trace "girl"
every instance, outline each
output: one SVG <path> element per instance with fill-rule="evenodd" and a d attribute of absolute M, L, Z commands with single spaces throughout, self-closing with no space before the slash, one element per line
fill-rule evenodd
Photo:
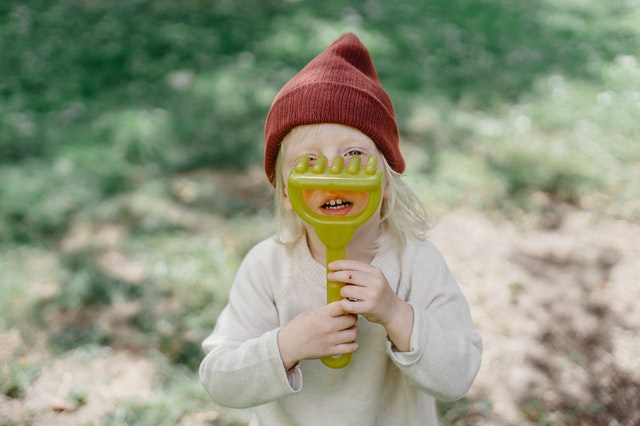
<path fill-rule="evenodd" d="M 404 169 L 392 102 L 382 87 L 367 50 L 354 34 L 345 34 L 314 59 L 283 87 L 272 104 L 265 126 L 265 170 L 269 180 L 275 187 L 279 234 L 257 244 L 246 256 L 238 271 L 229 298 L 212 334 L 202 343 L 207 354 L 200 367 L 200 379 L 211 396 L 220 405 L 239 408 L 255 407 L 250 425 L 437 425 L 435 400 L 460 399 L 470 387 L 480 366 L 482 341 L 472 326 L 468 305 L 437 249 L 425 239 L 426 215 L 419 201 L 399 178 Z M 288 199 L 286 179 L 300 157 L 307 155 L 313 160 L 324 154 L 327 158 L 360 156 L 364 164 L 369 156 L 376 155 L 385 176 L 384 196 L 375 214 L 356 231 L 346 250 L 347 260 L 336 261 L 325 267 L 325 249 L 312 228 L 296 216 Z M 345 214 L 365 202 L 356 197 L 319 192 L 310 197 L 329 214 Z M 344 283 L 340 301 L 325 305 L 325 279 Z M 344 369 L 330 369 L 320 362 L 320 358 L 357 352 Z"/>

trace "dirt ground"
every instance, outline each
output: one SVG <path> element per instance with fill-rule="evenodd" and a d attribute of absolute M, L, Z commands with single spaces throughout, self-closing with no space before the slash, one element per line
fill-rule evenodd
<path fill-rule="evenodd" d="M 482 366 L 457 425 L 580 424 L 639 425 L 640 420 L 640 309 L 635 308 L 640 296 L 640 225 L 619 220 L 597 219 L 591 213 L 563 207 L 551 217 L 517 222 L 495 221 L 473 211 L 454 211 L 435 217 L 430 237 L 443 253 L 469 301 L 476 326 L 483 337 L 484 351 Z M 40 375 L 22 399 L 0 398 L 0 424 L 18 424 L 28 410 L 33 425 L 69 425 L 90 424 L 113 408 L 118 400 L 130 397 L 144 398 L 152 395 L 157 372 L 152 361 L 137 353 L 107 349 L 91 353 L 79 351 L 51 359 L 36 341 L 25 358 L 42 366 Z M 25 343 L 18 332 L 3 331 L 0 359 L 6 363 Z M 194 413 L 184 424 L 207 424 L 207 413 Z M 70 388 L 81 393 L 84 400 L 75 405 L 69 395 Z"/>
<path fill-rule="evenodd" d="M 442 251 L 469 300 L 476 325 L 483 337 L 484 350 L 481 370 L 468 398 L 487 404 L 476 404 L 475 414 L 471 412 L 464 424 L 582 424 L 639 425 L 640 421 L 640 314 L 636 303 L 640 296 L 640 225 L 616 220 L 598 220 L 587 212 L 565 208 L 550 223 L 546 217 L 536 223 L 495 222 L 475 213 L 457 212 L 441 217 L 432 231 L 431 238 Z"/>

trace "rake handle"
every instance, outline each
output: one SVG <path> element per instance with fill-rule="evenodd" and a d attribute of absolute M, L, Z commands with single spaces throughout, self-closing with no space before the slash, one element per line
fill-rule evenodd
<path fill-rule="evenodd" d="M 327 304 L 342 300 L 340 293 L 341 290 L 345 283 L 331 281 L 327 279 L 326 283 L 327 297 Z M 344 354 L 344 355 L 324 357 L 322 361 L 325 365 L 331 368 L 338 369 L 345 367 L 351 360 L 353 354 Z M 346 258 L 345 251 L 346 253 L 345 247 L 326 247 L 326 256 L 327 274 L 328 272 L 328 265 L 332 262 L 338 260 L 342 260 Z"/>

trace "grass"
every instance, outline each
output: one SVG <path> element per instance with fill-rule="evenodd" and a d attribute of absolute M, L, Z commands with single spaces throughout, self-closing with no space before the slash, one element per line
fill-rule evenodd
<path fill-rule="evenodd" d="M 15 360 L 2 366 L 0 370 L 0 392 L 5 395 L 11 398 L 20 398 L 24 397 L 30 384 L 39 376 L 39 367 L 23 360 Z"/>
<path fill-rule="evenodd" d="M 473 3 L 461 0 L 374 2 L 283 2 L 248 0 L 233 2 L 152 0 L 97 2 L 31 0 L 26 2 L 6 1 L 0 7 L 0 64 L 0 94 L 0 323 L 3 328 L 39 328 L 50 333 L 51 349 L 61 353 L 82 345 L 124 345 L 139 351 L 159 349 L 168 375 L 180 378 L 149 404 L 125 403 L 107 419 L 155 423 L 204 409 L 203 390 L 193 387 L 193 373 L 201 356 L 199 343 L 210 330 L 225 301 L 236 268 L 248 247 L 273 230 L 267 190 L 260 187 L 251 194 L 227 192 L 210 175 L 230 171 L 247 173 L 260 166 L 262 124 L 274 94 L 297 70 L 342 32 L 355 31 L 370 48 L 381 79 L 395 102 L 408 168 L 407 180 L 431 210 L 466 206 L 510 218 L 541 211 L 550 203 L 565 202 L 602 214 L 640 221 L 640 154 L 635 145 L 640 136 L 639 12 L 631 4 L 576 0 L 566 2 L 493 0 Z M 31 367 L 16 365 L 3 372 L 3 393 L 16 398 L 33 375 Z M 485 403 L 467 401 L 440 407 L 444 419 L 451 421 L 488 409 Z M 118 313 L 121 326 L 115 329 L 89 316 L 123 306 L 132 308 Z M 545 420 L 534 400 L 522 409 L 530 417 Z M 217 425 L 242 423 L 221 411 Z"/>
<path fill-rule="evenodd" d="M 240 410 L 228 411 L 214 405 L 203 391 L 201 385 L 194 380 L 191 372 L 168 364 L 161 357 L 157 362 L 166 369 L 166 383 L 161 384 L 161 391 L 148 401 L 132 400 L 124 401 L 110 414 L 104 418 L 101 424 L 108 425 L 135 424 L 172 425 L 178 424 L 181 420 L 194 418 L 194 422 L 201 421 L 197 424 L 213 424 L 219 426 L 239 426 L 246 425 L 249 418 L 247 412 Z"/>
<path fill-rule="evenodd" d="M 359 1 L 347 6 L 301 2 L 286 8 L 278 3 L 243 1 L 231 7 L 209 2 L 124 2 L 87 6 L 77 1 L 60 4 L 32 0 L 26 4 L 7 2 L 2 8 L 3 63 L 15 64 L 0 70 L 0 177 L 5 184 L 0 191 L 0 238 L 28 242 L 60 238 L 72 216 L 82 207 L 130 189 L 146 179 L 199 168 L 240 169 L 259 162 L 263 118 L 277 89 L 301 66 L 341 32 L 356 31 L 371 48 L 380 76 L 395 101 L 403 139 L 430 153 L 430 163 L 419 171 L 440 187 L 428 201 L 456 205 L 465 197 L 454 194 L 479 190 L 486 198 L 473 204 L 495 209 L 514 197 L 518 208 L 530 209 L 530 193 L 550 192 L 579 205 L 585 198 L 616 205 L 613 212 L 637 218 L 637 181 L 638 159 L 631 141 L 637 140 L 637 83 L 638 13 L 632 8 L 575 1 L 562 3 L 538 1 L 517 4 L 498 0 L 469 5 L 464 0 L 423 3 L 398 2 L 376 8 Z M 456 179 L 451 161 L 480 172 L 482 179 Z M 382 31 L 378 28 L 398 28 L 390 23 L 402 23 L 402 31 Z M 603 200 L 592 193 L 614 195 Z"/>
<path fill-rule="evenodd" d="M 438 107 L 423 105 L 414 110 L 410 123 L 419 139 L 424 134 L 428 139 L 428 150 L 415 165 L 433 184 L 425 198 L 428 204 L 455 206 L 465 202 L 479 209 L 536 211 L 536 193 L 546 193 L 557 199 L 592 210 L 638 219 L 637 207 L 627 208 L 640 194 L 637 183 L 638 157 L 631 142 L 640 136 L 635 122 L 640 118 L 637 93 L 621 87 L 640 82 L 640 68 L 635 60 L 629 57 L 620 57 L 603 71 L 603 85 L 595 87 L 580 81 L 569 81 L 559 75 L 552 75 L 536 81 L 532 92 L 517 103 L 503 105 L 494 112 L 456 110 L 452 104 L 443 101 Z M 438 129 L 443 126 L 453 129 L 452 135 L 443 135 Z M 460 149 L 446 148 L 457 144 Z"/>

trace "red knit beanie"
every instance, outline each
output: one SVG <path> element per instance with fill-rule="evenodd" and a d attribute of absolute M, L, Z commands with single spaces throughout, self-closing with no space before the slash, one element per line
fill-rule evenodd
<path fill-rule="evenodd" d="M 381 85 L 377 74 L 367 49 L 354 34 L 349 33 L 342 36 L 309 63 L 283 87 L 276 96 L 266 119 L 264 164 L 266 175 L 273 186 L 275 182 L 275 164 L 282 140 L 293 128 L 302 125 L 326 123 L 344 124 L 359 130 L 372 139 L 384 156 L 391 168 L 401 174 L 406 165 L 399 149 L 399 138 L 393 105 L 390 98 Z"/>

